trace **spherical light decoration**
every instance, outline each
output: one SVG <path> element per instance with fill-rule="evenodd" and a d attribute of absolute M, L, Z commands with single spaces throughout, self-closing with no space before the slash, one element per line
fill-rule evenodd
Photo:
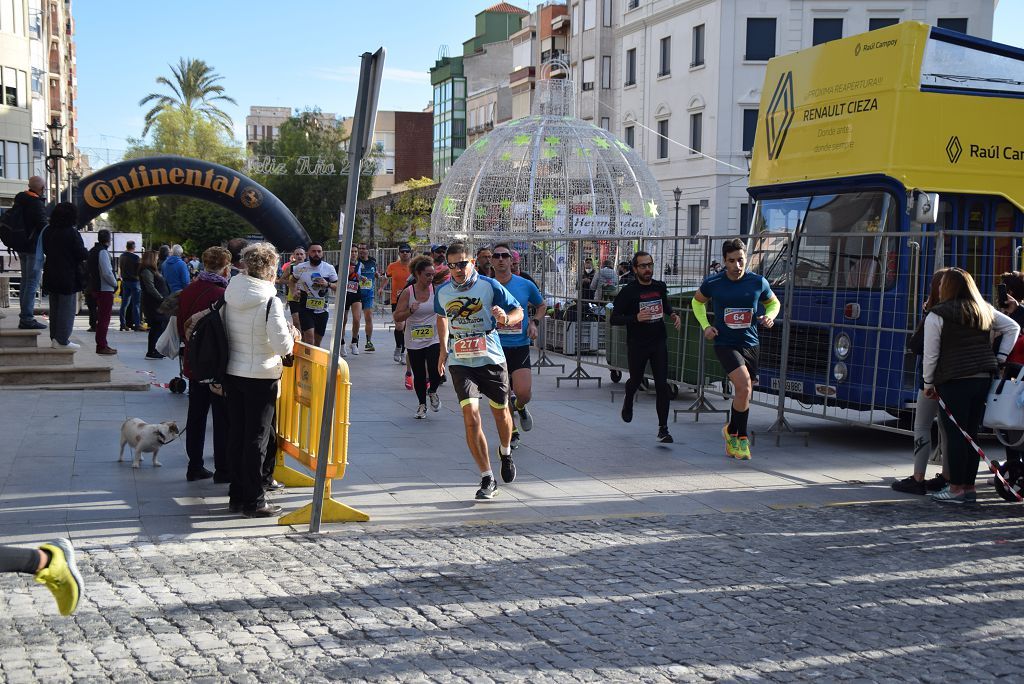
<path fill-rule="evenodd" d="M 539 80 L 532 115 L 504 123 L 471 145 L 450 168 L 437 194 L 432 213 L 431 238 L 436 244 L 462 240 L 472 245 L 504 240 L 518 241 L 578 236 L 596 238 L 663 236 L 662 192 L 649 169 L 634 149 L 605 130 L 575 117 L 573 82 L 566 80 Z"/>

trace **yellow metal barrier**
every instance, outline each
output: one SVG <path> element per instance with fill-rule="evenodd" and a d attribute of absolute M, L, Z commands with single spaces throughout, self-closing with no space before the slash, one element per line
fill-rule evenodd
<path fill-rule="evenodd" d="M 294 365 L 284 369 L 281 381 L 281 392 L 277 404 L 277 440 L 278 448 L 274 477 L 288 487 L 313 487 L 313 478 L 288 466 L 285 462 L 286 455 L 291 457 L 312 471 L 316 472 L 324 400 L 331 356 L 327 350 L 297 342 L 294 348 Z M 324 494 L 322 521 L 330 522 L 369 521 L 369 515 L 331 499 L 332 480 L 343 478 L 347 463 L 350 388 L 349 368 L 344 359 L 339 359 L 332 437 L 328 455 L 327 478 Z M 311 503 L 281 517 L 277 522 L 283 526 L 310 522 L 312 507 Z"/>

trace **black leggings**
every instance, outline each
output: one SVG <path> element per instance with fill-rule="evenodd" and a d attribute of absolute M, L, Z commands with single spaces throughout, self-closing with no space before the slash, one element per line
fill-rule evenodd
<path fill-rule="evenodd" d="M 656 389 L 656 409 L 659 423 L 659 427 L 666 426 L 670 401 L 670 392 L 667 380 L 668 362 L 667 345 L 664 339 L 653 342 L 645 343 L 628 342 L 628 358 L 629 378 L 625 385 L 625 389 L 628 397 L 632 398 L 643 380 L 645 370 L 649 362 Z"/>
<path fill-rule="evenodd" d="M 4 546 L 0 546 L 0 573 L 10 573 L 15 572 L 29 574 L 36 574 L 39 564 L 39 551 L 35 549 L 28 549 L 20 547 Z"/>
<path fill-rule="evenodd" d="M 422 349 L 407 349 L 410 366 L 413 373 L 415 392 L 420 404 L 426 404 L 427 382 L 429 376 L 431 391 L 435 394 L 440 383 L 440 375 L 438 371 L 438 367 L 440 344 L 436 343 Z"/>
<path fill-rule="evenodd" d="M 957 422 L 972 438 L 976 440 L 984 413 L 985 403 L 991 383 L 990 378 L 959 378 L 937 385 L 936 389 Z M 952 425 L 944 411 L 940 411 L 940 420 L 946 435 L 946 445 L 951 484 L 961 486 L 974 486 L 976 479 L 980 459 L 979 455 L 957 428 Z"/>

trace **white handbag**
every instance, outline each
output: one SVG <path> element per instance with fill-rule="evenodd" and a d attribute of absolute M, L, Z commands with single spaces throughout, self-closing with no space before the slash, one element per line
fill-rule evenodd
<path fill-rule="evenodd" d="M 180 342 L 177 330 L 177 325 L 176 316 L 171 316 L 163 332 L 158 339 L 155 346 L 157 351 L 167 357 L 173 359 L 178 357 L 180 345 Z"/>
<path fill-rule="evenodd" d="M 1017 448 L 1024 445 L 1024 400 L 1024 366 L 1015 378 L 1001 379 L 994 379 L 986 401 L 983 425 L 993 430 L 1001 443 L 1011 448 Z"/>

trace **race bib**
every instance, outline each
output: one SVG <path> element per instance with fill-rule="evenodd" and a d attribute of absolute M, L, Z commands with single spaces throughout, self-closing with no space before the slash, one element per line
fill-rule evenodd
<path fill-rule="evenodd" d="M 661 320 L 663 317 L 663 307 L 662 301 L 660 298 L 653 300 L 640 301 L 640 312 L 647 312 L 651 314 L 651 321 Z"/>
<path fill-rule="evenodd" d="M 723 322 L 729 329 L 743 329 L 748 328 L 752 325 L 754 313 L 753 309 L 743 308 L 724 308 Z"/>
<path fill-rule="evenodd" d="M 348 293 L 356 293 L 358 290 L 358 283 L 354 281 L 348 281 L 346 289 Z"/>
<path fill-rule="evenodd" d="M 326 298 L 307 297 L 306 304 L 307 309 L 315 310 L 326 309 Z"/>
<path fill-rule="evenodd" d="M 360 276 L 358 282 L 358 288 L 364 290 L 368 289 L 372 289 L 373 285 L 372 280 L 364 276 Z"/>
<path fill-rule="evenodd" d="M 455 340 L 453 350 L 457 359 L 468 359 L 484 357 L 487 353 L 486 339 L 484 335 L 476 335 L 474 336 L 466 337 Z"/>
<path fill-rule="evenodd" d="M 420 326 L 412 328 L 411 333 L 412 340 L 428 340 L 434 337 L 434 326 L 430 325 L 425 326 Z"/>
<path fill-rule="evenodd" d="M 496 328 L 499 335 L 503 335 L 512 336 L 521 334 L 522 330 L 522 322 L 514 324 L 498 324 Z"/>

